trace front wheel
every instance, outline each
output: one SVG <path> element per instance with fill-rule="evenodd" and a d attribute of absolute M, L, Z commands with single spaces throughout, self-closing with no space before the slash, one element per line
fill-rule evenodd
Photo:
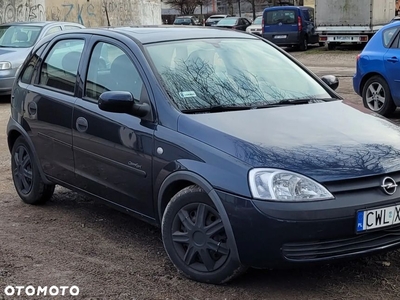
<path fill-rule="evenodd" d="M 162 236 L 165 249 L 170 259 L 181 273 L 191 279 L 201 282 L 217 284 L 225 283 L 242 273 L 245 269 L 234 255 L 231 246 L 234 241 L 229 241 L 224 225 L 219 213 L 216 209 L 206 193 L 199 187 L 194 185 L 185 188 L 176 194 L 168 204 L 165 210 L 162 221 Z"/>
<path fill-rule="evenodd" d="M 396 110 L 396 106 L 392 98 L 390 89 L 385 79 L 380 76 L 373 76 L 366 82 L 363 88 L 362 94 L 364 105 L 371 110 L 381 115 L 388 117 Z"/>

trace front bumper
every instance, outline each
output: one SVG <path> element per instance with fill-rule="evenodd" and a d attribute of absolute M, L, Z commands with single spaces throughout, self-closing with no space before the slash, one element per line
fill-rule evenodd
<path fill-rule="evenodd" d="M 400 203 L 400 194 L 398 190 L 394 196 L 385 196 L 382 192 L 368 189 L 364 191 L 338 193 L 333 200 L 305 203 L 274 203 L 249 199 L 219 191 L 218 194 L 226 210 L 235 238 L 240 259 L 243 264 L 258 268 L 281 268 L 297 266 L 307 263 L 329 262 L 341 259 L 346 259 L 360 257 L 368 254 L 390 249 L 400 247 L 400 226 L 393 226 L 363 233 L 356 233 L 356 211 L 380 207 Z"/>
<path fill-rule="evenodd" d="M 296 46 L 300 44 L 301 44 L 301 34 L 298 32 L 263 32 L 263 37 L 273 43 L 279 46 Z"/>

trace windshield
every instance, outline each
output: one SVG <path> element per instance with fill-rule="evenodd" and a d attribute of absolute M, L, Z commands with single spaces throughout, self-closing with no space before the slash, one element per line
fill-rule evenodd
<path fill-rule="evenodd" d="M 35 43 L 42 29 L 42 27 L 37 26 L 13 25 L 11 26 L 0 26 L 0 47 L 24 48 L 32 47 Z"/>
<path fill-rule="evenodd" d="M 237 19 L 236 18 L 230 19 L 232 18 L 223 18 L 225 19 L 221 19 L 218 23 L 218 25 L 232 25 L 232 26 L 236 24 Z"/>
<path fill-rule="evenodd" d="M 258 17 L 253 21 L 253 25 L 261 25 L 262 23 L 262 17 Z"/>
<path fill-rule="evenodd" d="M 257 106 L 277 103 L 287 99 L 312 99 L 331 98 L 327 91 L 316 81 L 292 61 L 278 50 L 261 40 L 247 39 L 204 39 L 168 42 L 145 45 L 156 68 L 162 79 L 165 89 L 180 110 L 199 109 L 218 105 L 241 106 Z"/>

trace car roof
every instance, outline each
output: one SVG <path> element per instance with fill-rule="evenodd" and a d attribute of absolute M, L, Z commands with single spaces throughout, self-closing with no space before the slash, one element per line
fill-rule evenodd
<path fill-rule="evenodd" d="M 175 17 L 178 18 L 192 18 L 195 16 L 177 16 L 179 17 Z"/>
<path fill-rule="evenodd" d="M 116 32 L 132 38 L 143 44 L 170 41 L 195 39 L 218 38 L 237 38 L 258 39 L 258 38 L 250 34 L 243 32 L 206 27 L 191 28 L 194 26 L 186 26 L 162 25 L 157 26 L 142 26 L 99 28 L 92 28 L 80 29 L 79 31 L 69 30 L 58 34 L 58 36 L 64 34 L 80 34 L 85 33 L 112 36 L 112 32 Z"/>
<path fill-rule="evenodd" d="M 215 18 L 218 17 L 225 17 L 228 15 L 211 15 L 210 18 L 215 17 Z"/>
<path fill-rule="evenodd" d="M 82 26 L 81 24 L 77 23 L 69 22 L 51 21 L 36 21 L 32 22 L 12 22 L 0 24 L 3 26 L 37 26 L 44 27 L 46 26 L 55 24 L 56 25 L 67 25 Z"/>
<path fill-rule="evenodd" d="M 296 6 L 274 6 L 272 7 L 268 7 L 264 9 L 264 11 L 273 10 L 288 10 L 299 9 L 302 7 Z"/>

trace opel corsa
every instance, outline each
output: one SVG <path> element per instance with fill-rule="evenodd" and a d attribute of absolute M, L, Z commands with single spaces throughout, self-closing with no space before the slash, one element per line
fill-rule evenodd
<path fill-rule="evenodd" d="M 27 204 L 40 204 L 52 198 L 55 185 L 63 186 L 101 200 L 113 207 L 161 227 L 163 242 L 168 256 L 180 272 L 194 280 L 217 284 L 227 282 L 248 268 L 278 268 L 353 258 L 400 246 L 400 192 L 397 186 L 400 180 L 400 129 L 386 119 L 358 111 L 345 104 L 334 90 L 339 84 L 334 76 L 317 77 L 285 52 L 262 38 L 247 33 L 209 28 L 192 28 L 144 27 L 138 28 L 89 29 L 61 33 L 40 41 L 31 52 L 18 75 L 12 91 L 11 116 L 8 125 L 8 143 L 11 154 L 12 175 L 17 193 Z"/>

